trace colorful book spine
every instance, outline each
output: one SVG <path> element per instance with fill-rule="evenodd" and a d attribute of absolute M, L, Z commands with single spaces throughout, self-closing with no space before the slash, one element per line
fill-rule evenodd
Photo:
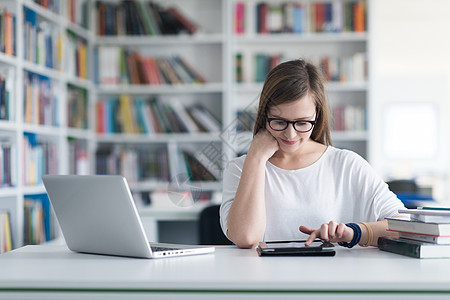
<path fill-rule="evenodd" d="M 67 0 L 66 9 L 66 11 L 65 9 L 67 19 L 71 22 L 79 25 L 84 28 L 88 28 L 89 4 L 89 0 Z"/>
<path fill-rule="evenodd" d="M 68 85 L 67 90 L 68 90 L 67 109 L 67 115 L 68 127 L 82 129 L 88 129 L 88 92 L 86 89 L 82 88 L 72 85 Z"/>
<path fill-rule="evenodd" d="M 173 6 L 163 6 L 153 1 L 132 1 L 126 0 L 117 2 L 101 1 L 97 1 L 96 7 L 98 35 L 154 35 L 177 34 L 185 33 L 190 34 L 194 34 L 198 31 L 200 26 L 196 23 L 177 7 Z"/>
<path fill-rule="evenodd" d="M 40 141 L 37 135 L 32 133 L 24 133 L 23 141 L 23 159 L 24 167 L 22 180 L 24 185 L 34 186 L 42 183 L 41 176 L 45 174 L 57 174 L 59 165 L 58 160 L 58 149 L 55 143 L 44 140 Z"/>
<path fill-rule="evenodd" d="M 286 1 L 279 3 L 269 5 L 265 2 L 259 2 L 255 4 L 256 24 L 256 32 L 261 34 L 270 33 L 278 33 L 283 32 L 300 34 L 307 33 L 323 33 L 346 32 L 363 32 L 367 31 L 367 20 L 366 1 L 362 0 L 356 1 L 325 1 L 309 2 L 303 3 L 299 1 L 293 3 Z M 238 15 L 238 7 L 236 4 L 236 20 Z M 236 26 L 236 33 L 239 33 Z M 241 23 L 245 23 L 244 19 Z"/>
<path fill-rule="evenodd" d="M 59 101 L 58 101 L 56 88 L 53 81 L 47 77 L 30 72 L 26 72 L 24 76 L 24 121 L 29 124 L 52 126 L 59 126 L 59 118 L 58 109 Z"/>
<path fill-rule="evenodd" d="M 0 145 L 0 187 L 6 187 L 15 186 L 16 182 L 14 164 L 16 157 L 16 146 L 9 142 L 1 142 Z"/>
<path fill-rule="evenodd" d="M 88 54 L 87 43 L 85 39 L 79 37 L 70 31 L 67 31 L 67 51 L 66 51 L 68 58 L 66 67 L 67 73 L 75 77 L 78 77 L 83 79 L 87 79 L 88 75 Z"/>
<path fill-rule="evenodd" d="M 235 56 L 235 70 L 236 74 L 235 75 L 235 79 L 237 83 L 241 83 L 244 81 L 243 68 L 243 54 L 241 53 L 237 53 Z"/>
<path fill-rule="evenodd" d="M 90 168 L 88 156 L 88 152 L 87 141 L 82 139 L 77 139 L 68 137 L 69 170 L 69 174 L 82 175 L 90 175 Z"/>
<path fill-rule="evenodd" d="M 241 34 L 245 33 L 245 3 L 241 1 L 240 1 L 235 4 L 235 16 L 234 20 L 235 24 L 235 33 L 237 34 Z"/>
<path fill-rule="evenodd" d="M 96 103 L 96 129 L 98 133 L 107 134 L 116 133 L 139 134 L 168 133 L 175 133 L 216 132 L 220 131 L 221 125 L 220 121 L 208 110 L 204 106 L 197 104 L 185 107 L 184 105 L 178 102 L 164 101 L 156 98 L 146 99 L 139 97 L 134 98 L 127 95 L 122 95 L 119 99 L 115 98 L 100 100 Z"/>
<path fill-rule="evenodd" d="M 62 1 L 58 0 L 34 0 L 35 3 L 43 7 L 44 8 L 53 12 L 58 15 L 61 11 L 62 7 Z"/>
<path fill-rule="evenodd" d="M 51 212 L 50 203 L 47 194 L 39 194 L 35 195 L 24 195 L 24 244 L 39 244 L 51 240 L 55 235 L 55 219 Z"/>
<path fill-rule="evenodd" d="M 0 120 L 4 120 L 9 121 L 14 119 L 15 102 L 11 99 L 13 94 L 14 88 L 14 68 L 0 68 Z"/>
<path fill-rule="evenodd" d="M 143 146 L 141 147 L 136 147 L 106 146 L 107 145 L 99 147 L 96 153 L 96 174 L 120 174 L 126 177 L 131 182 L 141 181 L 154 182 L 168 182 L 170 178 L 168 160 L 167 148 L 159 148 L 157 149 Z"/>
<path fill-rule="evenodd" d="M 11 221 L 9 212 L 5 210 L 0 210 L 0 254 L 3 253 L 7 252 L 12 250 L 12 243 L 13 245 L 11 226 Z"/>
<path fill-rule="evenodd" d="M 254 55 L 254 76 L 255 82 L 264 82 L 265 79 L 270 70 L 272 69 L 280 63 L 282 59 L 282 54 L 269 54 L 259 53 Z"/>
<path fill-rule="evenodd" d="M 184 59 L 177 55 L 162 57 L 144 56 L 134 51 L 130 51 L 119 47 L 100 47 L 98 51 L 99 75 L 98 79 L 100 84 L 108 85 L 123 84 L 135 84 L 139 85 L 144 84 L 148 85 L 169 84 L 193 84 L 206 82 L 205 78 Z"/>
<path fill-rule="evenodd" d="M 61 53 L 64 46 L 61 42 L 62 38 L 61 34 L 55 26 L 53 26 L 48 22 L 40 19 L 36 12 L 25 7 L 24 10 L 24 58 L 28 61 L 52 69 L 61 70 L 64 58 L 57 54 Z"/>
<path fill-rule="evenodd" d="M 367 127 L 366 116 L 366 110 L 364 106 L 358 105 L 335 105 L 332 110 L 333 112 L 333 131 L 365 131 Z"/>
<path fill-rule="evenodd" d="M 15 40 L 16 40 L 15 36 L 16 24 L 16 16 L 10 11 L 4 7 L 0 7 L 0 51 L 8 55 L 16 55 L 16 44 Z"/>

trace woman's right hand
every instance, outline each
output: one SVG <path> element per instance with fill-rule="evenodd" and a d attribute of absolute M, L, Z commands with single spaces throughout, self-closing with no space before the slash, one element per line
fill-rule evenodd
<path fill-rule="evenodd" d="M 272 157 L 275 152 L 279 150 L 279 145 L 276 139 L 265 129 L 260 129 L 254 137 L 249 149 L 247 155 L 250 156 L 258 157 L 264 160 L 267 160 Z"/>

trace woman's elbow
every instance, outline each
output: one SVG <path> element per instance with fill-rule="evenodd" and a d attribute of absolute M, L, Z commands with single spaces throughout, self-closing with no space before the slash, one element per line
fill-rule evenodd
<path fill-rule="evenodd" d="M 231 236 L 229 235 L 228 234 L 229 238 L 237 247 L 245 249 L 255 248 L 262 239 L 260 238 L 256 238 L 255 236 L 246 234 L 239 234 L 235 236 L 236 235 L 231 234 Z"/>

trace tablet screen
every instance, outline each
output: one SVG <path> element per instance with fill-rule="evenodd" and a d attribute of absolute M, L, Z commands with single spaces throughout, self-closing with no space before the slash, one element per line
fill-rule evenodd
<path fill-rule="evenodd" d="M 306 240 L 304 241 L 291 241 L 271 242 L 266 242 L 267 247 L 270 248 L 293 248 L 314 247 L 324 247 L 322 248 L 334 247 L 334 245 L 330 243 L 322 241 L 323 240 L 316 240 L 312 242 L 310 246 L 305 246 L 305 244 Z"/>

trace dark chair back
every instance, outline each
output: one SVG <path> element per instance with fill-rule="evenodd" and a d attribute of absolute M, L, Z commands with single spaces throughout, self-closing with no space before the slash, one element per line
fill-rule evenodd
<path fill-rule="evenodd" d="M 220 224 L 219 217 L 219 213 L 220 205 L 212 205 L 203 209 L 200 214 L 199 219 L 199 244 L 204 245 L 230 245 L 232 244 L 223 233 Z"/>
<path fill-rule="evenodd" d="M 387 183 L 391 191 L 397 194 L 401 193 L 414 194 L 418 193 L 418 187 L 415 181 L 413 180 L 391 180 L 393 181 L 388 181 Z"/>

